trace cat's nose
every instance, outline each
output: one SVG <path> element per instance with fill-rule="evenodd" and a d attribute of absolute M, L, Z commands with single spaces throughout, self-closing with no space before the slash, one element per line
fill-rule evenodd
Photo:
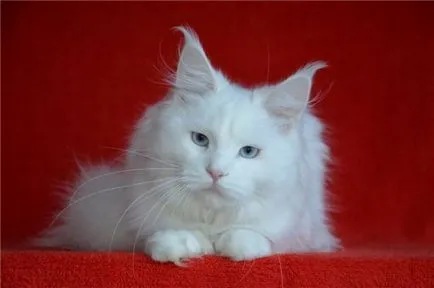
<path fill-rule="evenodd" d="M 220 170 L 209 168 L 206 169 L 207 172 L 213 180 L 215 182 L 216 182 L 221 178 L 225 176 L 227 176 Z"/>

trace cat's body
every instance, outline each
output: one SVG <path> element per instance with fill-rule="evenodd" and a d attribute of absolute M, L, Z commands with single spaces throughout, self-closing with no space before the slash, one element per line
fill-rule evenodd
<path fill-rule="evenodd" d="M 309 111 L 308 104 L 313 73 L 324 66 L 320 63 L 308 66 L 280 84 L 248 90 L 229 82 L 221 73 L 213 69 L 193 32 L 181 28 L 186 40 L 173 83 L 173 90 L 165 99 L 148 109 L 139 121 L 122 164 L 115 167 L 102 166 L 83 168 L 80 178 L 71 192 L 74 196 L 60 216 L 62 224 L 48 231 L 39 243 L 45 246 L 55 246 L 89 250 L 145 250 L 154 260 L 178 262 L 183 259 L 204 254 L 221 254 L 237 260 L 257 258 L 279 252 L 332 251 L 339 243 L 330 231 L 326 218 L 325 178 L 328 149 L 322 139 L 322 123 Z"/>

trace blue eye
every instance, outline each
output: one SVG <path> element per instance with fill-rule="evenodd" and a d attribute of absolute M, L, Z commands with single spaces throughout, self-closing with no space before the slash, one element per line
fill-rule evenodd
<path fill-rule="evenodd" d="M 209 143 L 209 141 L 208 137 L 201 133 L 196 132 L 192 132 L 191 135 L 192 141 L 197 145 L 203 147 L 207 147 Z"/>
<path fill-rule="evenodd" d="M 245 146 L 240 149 L 239 154 L 241 157 L 250 159 L 255 158 L 259 155 L 260 151 L 261 150 L 257 148 L 252 146 Z"/>

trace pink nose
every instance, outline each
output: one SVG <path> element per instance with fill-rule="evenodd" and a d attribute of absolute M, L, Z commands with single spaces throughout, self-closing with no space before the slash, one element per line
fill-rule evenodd
<path fill-rule="evenodd" d="M 222 171 L 209 168 L 206 169 L 206 170 L 209 175 L 210 175 L 214 182 L 218 181 L 218 180 L 224 176 L 226 175 L 222 172 Z"/>

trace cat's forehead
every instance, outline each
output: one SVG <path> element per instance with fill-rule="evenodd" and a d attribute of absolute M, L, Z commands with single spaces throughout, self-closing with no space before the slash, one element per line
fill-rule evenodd
<path fill-rule="evenodd" d="M 243 89 L 226 89 L 218 92 L 203 99 L 190 107 L 189 122 L 197 129 L 213 134 L 214 137 L 225 139 L 230 139 L 240 141 L 251 141 L 255 138 L 264 136 L 265 137 L 273 132 L 272 122 L 262 103 L 251 90 Z"/>

